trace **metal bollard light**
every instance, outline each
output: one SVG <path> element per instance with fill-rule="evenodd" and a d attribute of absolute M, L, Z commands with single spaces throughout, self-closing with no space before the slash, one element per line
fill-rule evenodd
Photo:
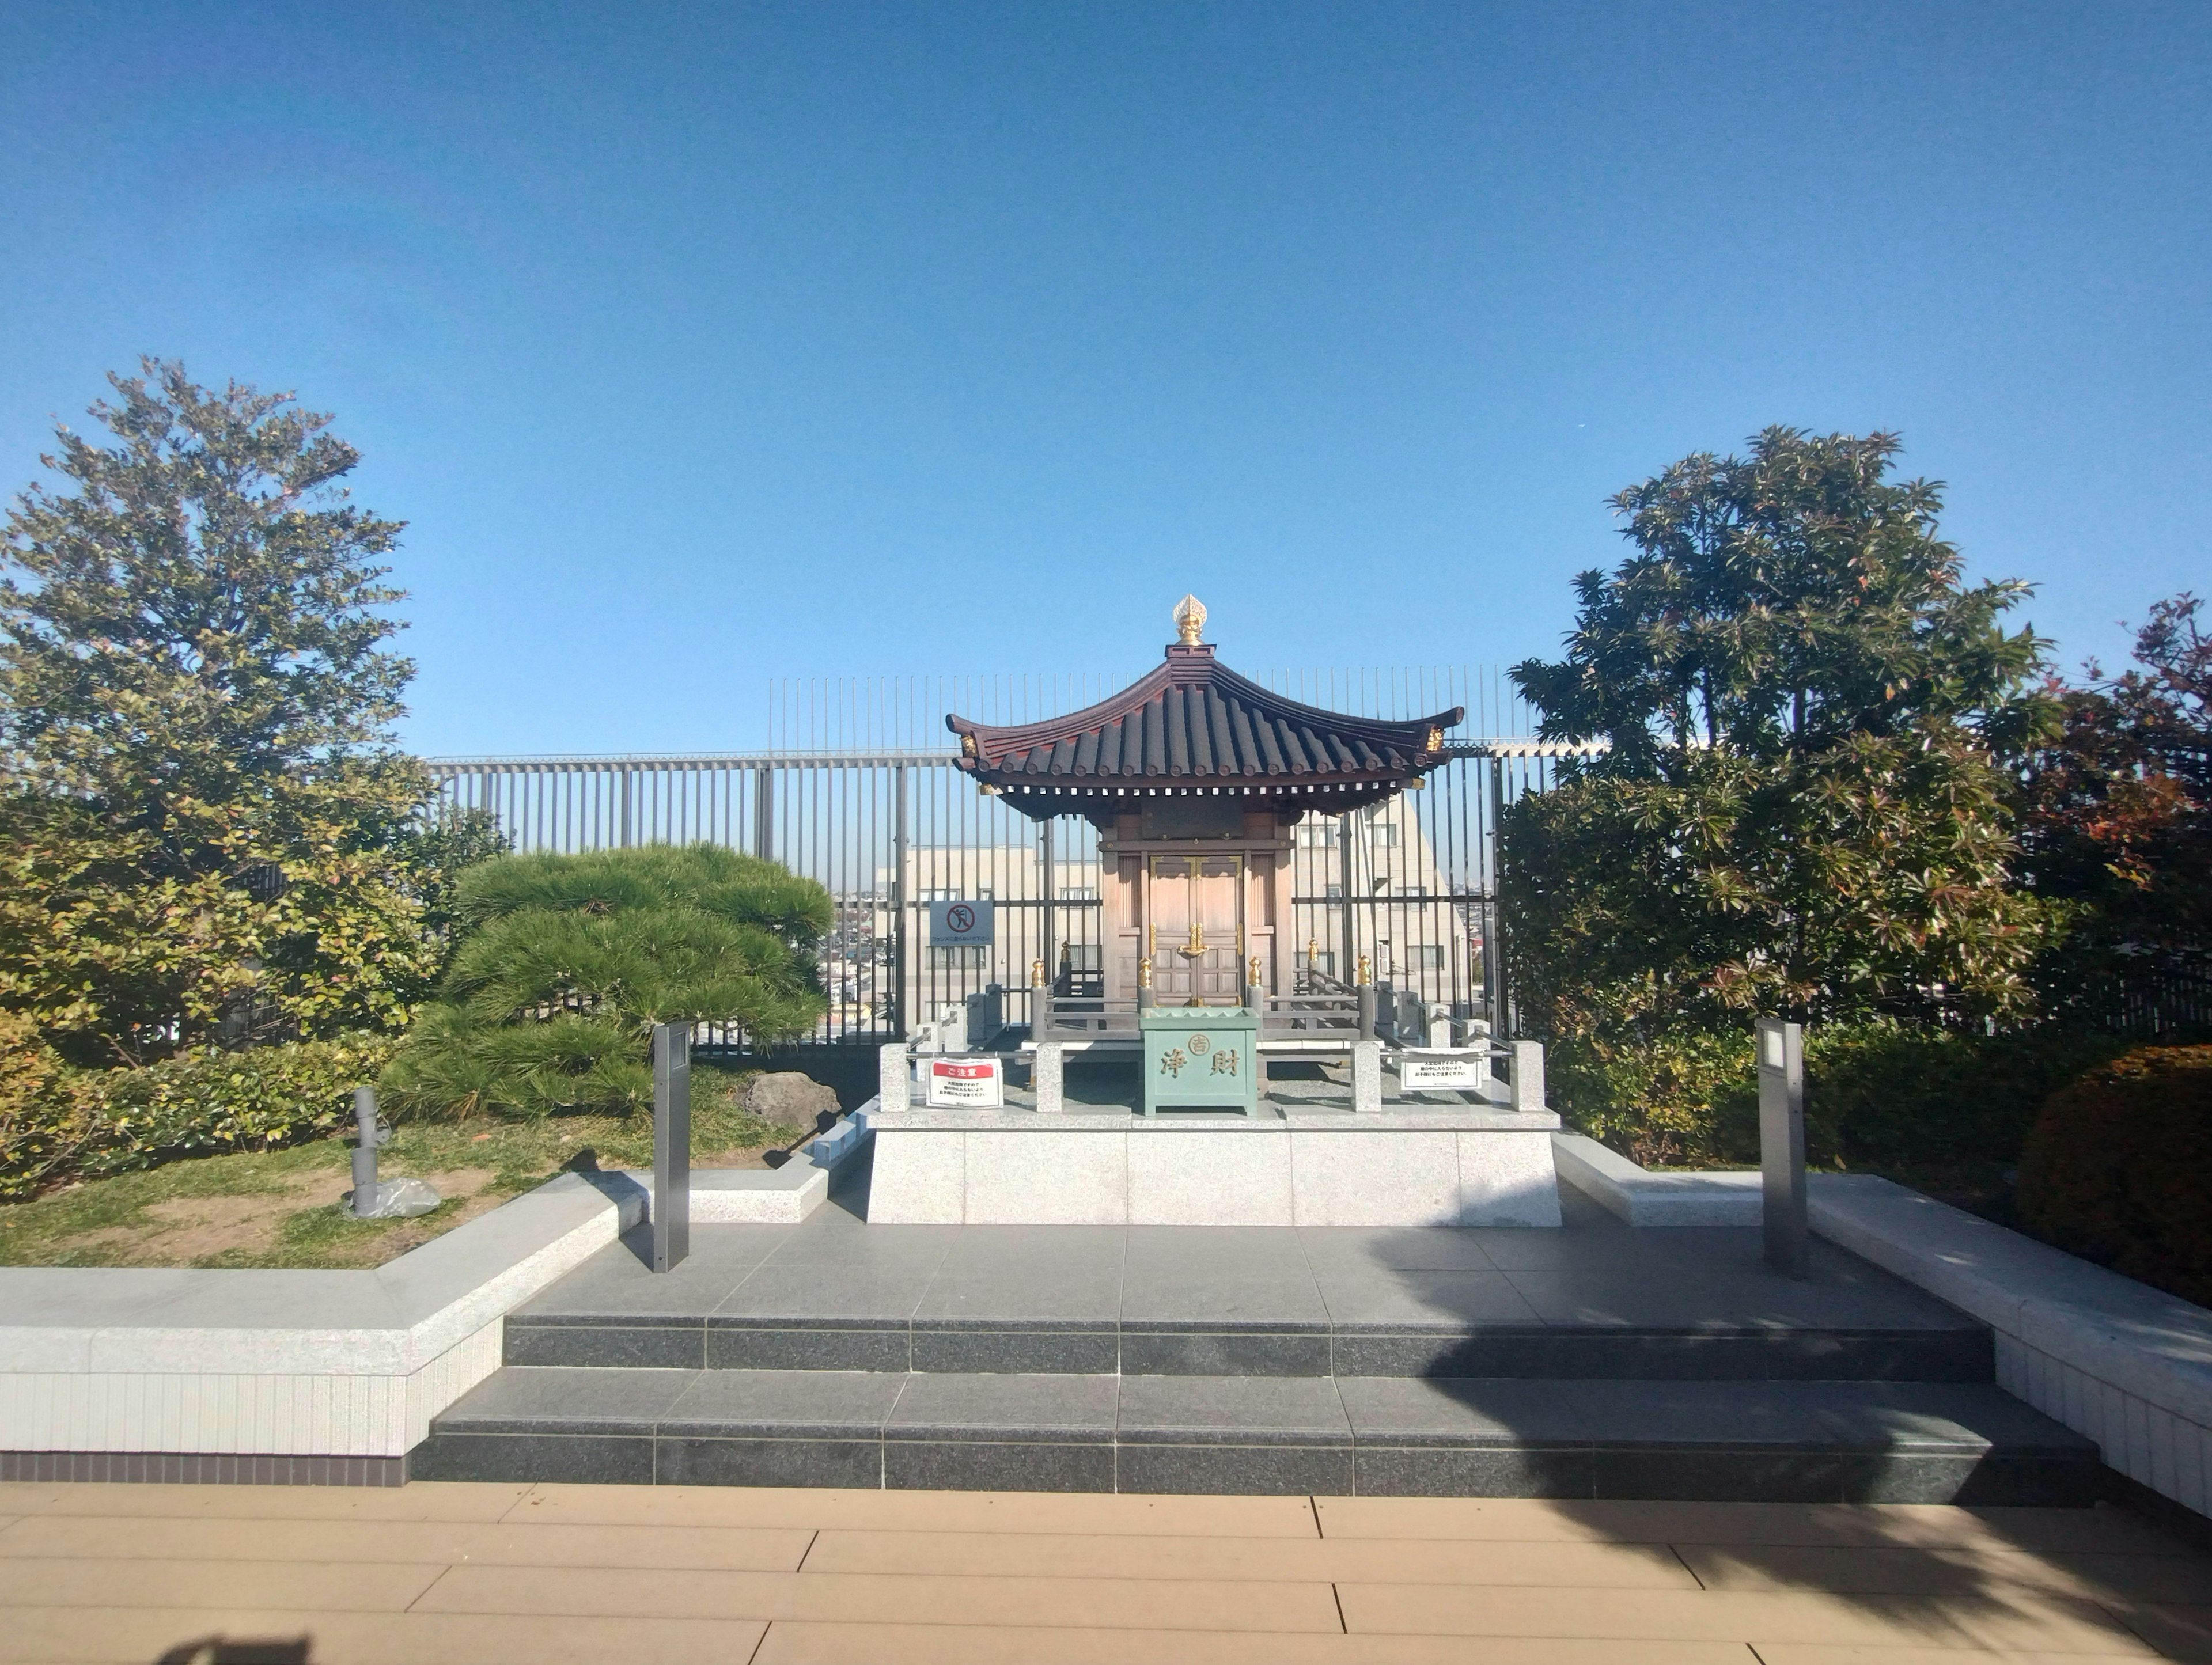
<path fill-rule="evenodd" d="M 1764 1235 L 1766 1261 L 1777 1270 L 1796 1279 L 1808 1275 L 1809 1230 L 1804 1124 L 1803 1026 L 1763 1018 L 1756 1024 Z"/>
<path fill-rule="evenodd" d="M 689 1024 L 656 1024 L 652 1032 L 654 1149 L 653 1188 L 651 1206 L 653 1271 L 669 1272 L 688 1256 L 690 1215 L 690 1058 L 691 1033 Z"/>
<path fill-rule="evenodd" d="M 351 1171 L 353 1185 L 352 1212 L 356 1218 L 370 1218 L 378 1204 L 379 1192 L 377 1147 L 380 1144 L 374 1088 L 365 1085 L 355 1089 L 354 1102 L 358 1140 L 351 1153 Z"/>

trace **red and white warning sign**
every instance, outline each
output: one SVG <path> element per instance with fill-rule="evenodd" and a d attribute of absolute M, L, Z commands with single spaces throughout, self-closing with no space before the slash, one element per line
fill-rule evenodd
<path fill-rule="evenodd" d="M 930 1107 L 1003 1108 L 1003 1064 L 1000 1058 L 927 1057 L 921 1060 L 926 1085 L 925 1104 Z"/>

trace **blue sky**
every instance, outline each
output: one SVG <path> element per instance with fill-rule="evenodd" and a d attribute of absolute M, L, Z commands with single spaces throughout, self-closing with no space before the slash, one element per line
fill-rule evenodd
<path fill-rule="evenodd" d="M 430 754 L 757 746 L 770 678 L 930 672 L 1113 672 L 1152 663 L 1186 587 L 1207 600 L 1224 656 L 1242 667 L 1510 661 L 1557 651 L 1575 571 L 1620 556 L 1605 496 L 1695 449 L 1727 450 L 1766 423 L 1904 433 L 1909 469 L 1949 483 L 1947 526 L 1978 573 L 2038 583 L 2029 616 L 2068 660 L 2117 656 L 2153 599 L 2208 581 L 2203 524 L 2212 380 L 2212 6 L 1146 4 L 67 6 L 14 0 L 0 26 L 0 486 L 20 488 L 48 436 L 143 351 L 183 357 L 198 377 L 295 388 L 365 453 L 357 496 L 411 525 L 397 566 L 419 671 L 405 738 Z"/>

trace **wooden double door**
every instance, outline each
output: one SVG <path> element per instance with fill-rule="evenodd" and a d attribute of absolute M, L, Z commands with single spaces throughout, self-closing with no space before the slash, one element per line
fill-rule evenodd
<path fill-rule="evenodd" d="M 1242 1003 L 1247 949 L 1244 918 L 1245 858 L 1237 853 L 1212 855 L 1151 855 L 1147 860 L 1145 917 L 1148 923 L 1146 951 L 1152 961 L 1154 1000 L 1163 1005 L 1189 1003 L 1233 1005 Z"/>

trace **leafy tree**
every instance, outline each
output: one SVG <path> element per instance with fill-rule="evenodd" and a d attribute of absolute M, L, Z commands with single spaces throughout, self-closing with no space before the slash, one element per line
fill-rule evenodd
<path fill-rule="evenodd" d="M 2109 680 L 2093 662 L 2086 687 L 2057 691 L 2064 718 L 2058 733 L 2034 754 L 2024 775 L 2026 871 L 2039 893 L 2069 906 L 2076 918 L 2065 950 L 2046 969 L 2045 981 L 2062 1003 L 2074 987 L 2140 965 L 2202 975 L 2212 963 L 2212 641 L 2200 623 L 2203 602 L 2187 592 L 2157 604 L 2136 637 L 2134 666 Z"/>
<path fill-rule="evenodd" d="M 1566 1097 L 1633 1105 L 1635 1115 L 1675 1120 L 1652 1151 L 1697 1147 L 1710 1090 L 1735 1067 L 1753 1014 L 1954 1021 L 2024 1011 L 2033 998 L 2026 972 L 2047 936 L 2047 911 L 2014 888 L 2008 759 L 2050 722 L 2050 703 L 2035 682 L 2042 646 L 2028 629 L 2007 635 L 1999 620 L 2026 592 L 2017 583 L 1965 584 L 1958 551 L 1937 535 L 1938 486 L 1887 478 L 1898 441 L 1768 428 L 1741 459 L 1695 455 L 1613 499 L 1636 552 L 1614 572 L 1579 576 L 1580 613 L 1563 662 L 1528 661 L 1512 673 L 1552 738 L 1607 740 L 1611 750 L 1510 807 L 1501 827 L 1507 945 L 1525 1023 L 1553 1042 Z"/>
<path fill-rule="evenodd" d="M 0 550 L 0 1005 L 28 1014 L 63 1054 L 81 1063 L 140 1063 L 191 1046 L 396 1024 L 435 978 L 441 950 L 424 925 L 422 859 L 465 851 L 423 846 L 410 823 L 429 793 L 424 771 L 393 748 L 390 732 L 412 664 L 386 647 L 398 627 L 382 611 L 400 595 L 380 581 L 401 526 L 354 507 L 342 484 L 358 455 L 288 395 L 196 386 L 179 364 L 147 361 L 90 412 L 113 442 L 102 445 L 64 428 L 45 464 L 69 483 L 58 492 L 35 483 L 13 501 Z"/>
<path fill-rule="evenodd" d="M 774 864 L 704 842 L 564 855 L 509 855 L 466 871 L 454 896 L 463 935 L 436 1001 L 425 1008 L 382 1083 L 395 1109 L 434 1116 L 536 1115 L 569 1110 L 627 1111 L 651 1102 L 647 1040 L 653 1024 L 675 1021 L 734 1023 L 758 1038 L 778 1038 L 810 1030 L 823 1012 L 812 949 L 832 920 L 828 892 Z"/>

